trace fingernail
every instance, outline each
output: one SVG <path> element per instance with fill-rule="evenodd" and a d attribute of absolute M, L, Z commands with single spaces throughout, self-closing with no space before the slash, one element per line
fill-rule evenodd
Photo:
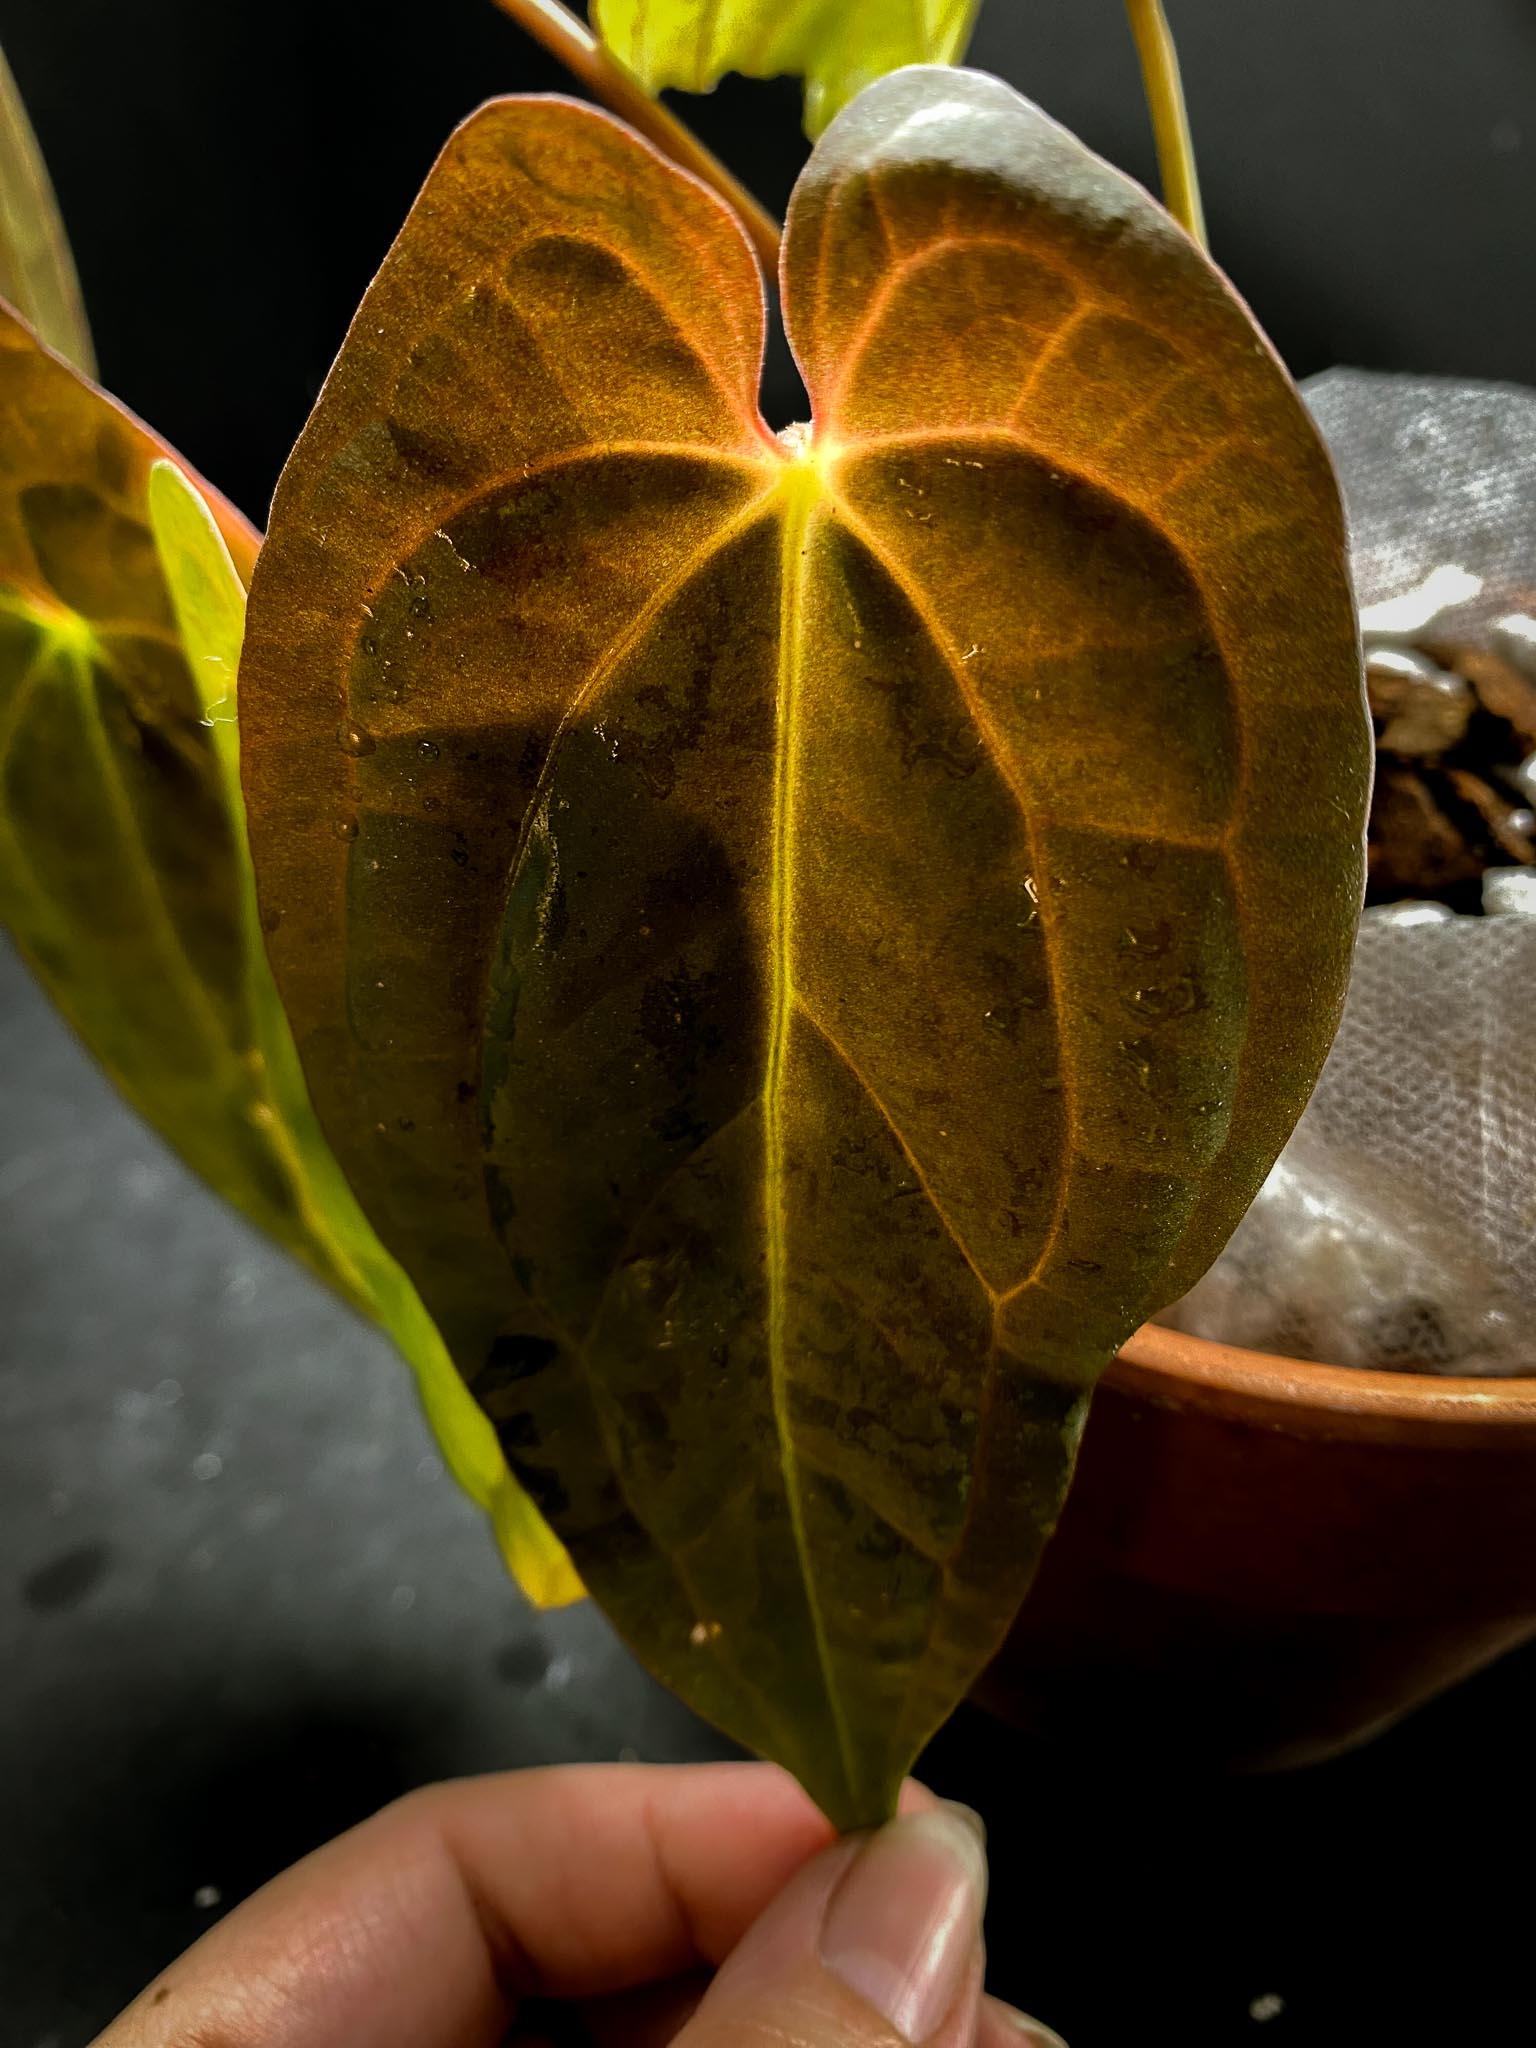
<path fill-rule="evenodd" d="M 825 1966 L 880 2013 L 907 2042 L 920 2045 L 934 2033 L 951 2009 L 971 1968 L 980 1934 L 987 1884 L 986 1862 L 976 1819 L 943 1807 L 894 1821 L 869 1838 L 833 1892 L 823 1925 L 821 1952 Z"/>
<path fill-rule="evenodd" d="M 990 2002 L 994 2015 L 1007 2025 L 1017 2030 L 1021 2041 L 1021 2048 L 1066 2048 L 1066 2044 L 1060 2035 L 1044 2023 L 1010 2006 L 1005 2006 L 999 2001 L 994 2000 Z"/>
<path fill-rule="evenodd" d="M 957 1801 L 945 1800 L 941 1802 L 943 1810 L 952 1815 L 971 1831 L 984 1853 L 987 1843 L 987 1830 L 981 1815 L 974 1808 Z"/>

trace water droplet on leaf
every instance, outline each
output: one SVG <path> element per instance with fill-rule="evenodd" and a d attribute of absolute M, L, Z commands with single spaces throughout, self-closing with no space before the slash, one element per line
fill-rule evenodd
<path fill-rule="evenodd" d="M 376 741 L 366 730 L 348 721 L 344 721 L 338 729 L 337 740 L 342 753 L 355 757 L 364 757 L 375 751 Z"/>

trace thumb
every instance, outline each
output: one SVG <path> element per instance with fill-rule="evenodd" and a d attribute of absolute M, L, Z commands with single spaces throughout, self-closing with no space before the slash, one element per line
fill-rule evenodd
<path fill-rule="evenodd" d="M 808 1863 L 746 1934 L 717 1974 L 693 2018 L 676 2038 L 675 2048 L 969 2048 L 978 2029 L 983 1969 L 981 1929 L 987 1878 L 981 1823 L 963 1807 L 939 1806 L 900 1818 L 872 1834 L 842 1840 Z"/>

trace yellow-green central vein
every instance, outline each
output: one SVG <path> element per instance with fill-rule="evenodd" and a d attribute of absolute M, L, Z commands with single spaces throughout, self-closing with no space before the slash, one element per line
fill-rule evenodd
<path fill-rule="evenodd" d="M 793 866 L 796 829 L 798 690 L 805 638 L 804 601 L 811 530 L 820 487 L 815 469 L 805 460 L 790 463 L 784 476 L 776 689 L 775 750 L 769 914 L 770 1002 L 764 1102 L 767 1336 L 770 1383 L 786 1497 L 829 1712 L 849 1791 L 857 1782 L 849 1732 L 844 1719 L 816 1587 L 789 1407 L 786 1277 L 789 1269 L 786 1204 L 786 1060 L 796 1001 L 792 969 L 794 895 Z"/>

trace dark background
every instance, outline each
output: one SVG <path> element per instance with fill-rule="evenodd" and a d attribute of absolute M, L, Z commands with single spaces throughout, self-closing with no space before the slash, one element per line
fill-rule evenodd
<path fill-rule="evenodd" d="M 452 1491 L 385 1349 L 197 1188 L 113 1099 L 6 954 L 0 956 L 0 2048 L 76 2048 L 202 1925 L 304 1849 L 406 1787 L 439 1774 L 568 1757 L 712 1755 L 722 1746 L 640 1675 L 589 1610 L 533 1618 L 503 1580 L 477 1515 Z M 1531 2040 L 1529 1864 L 1536 1659 L 1526 1652 L 1344 1762 L 1286 1779 L 1199 1781 L 1102 1755 L 1085 1769 L 963 1713 L 927 1759 L 931 1781 L 984 1810 L 994 1838 L 993 1981 L 1063 2029 L 1073 2047 L 1525 2043 Z M 106 381 L 257 518 L 359 295 L 449 127 L 485 95 L 562 83 L 487 0 L 0 0 L 0 31 L 49 158 L 79 258 Z M 1536 0 L 1168 0 L 1183 53 L 1215 247 L 1299 375 L 1337 361 L 1536 381 Z M 975 53 L 1137 175 L 1152 176 L 1146 121 L 1119 0 L 987 0 Z M 801 155 L 794 89 L 733 84 L 694 112 L 698 125 L 771 204 L 781 205 Z"/>

